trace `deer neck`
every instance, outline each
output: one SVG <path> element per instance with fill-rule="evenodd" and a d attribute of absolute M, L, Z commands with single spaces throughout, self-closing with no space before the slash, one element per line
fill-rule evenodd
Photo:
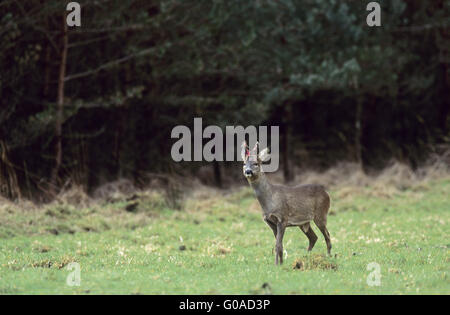
<path fill-rule="evenodd" d="M 272 197 L 272 186 L 268 180 L 264 173 L 261 172 L 259 176 L 256 180 L 250 182 L 250 186 L 252 187 L 259 202 L 262 208 L 265 213 L 270 212 L 270 208 Z"/>

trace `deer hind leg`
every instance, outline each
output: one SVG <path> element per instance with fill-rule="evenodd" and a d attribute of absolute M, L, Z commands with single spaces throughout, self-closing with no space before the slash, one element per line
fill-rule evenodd
<path fill-rule="evenodd" d="M 307 237 L 309 241 L 309 244 L 308 251 L 311 251 L 313 248 L 318 238 L 316 234 L 314 232 L 309 222 L 298 227 L 302 230 L 302 231 Z"/>
<path fill-rule="evenodd" d="M 320 230 L 324 236 L 327 246 L 327 251 L 330 256 L 331 254 L 331 250 L 332 246 L 330 238 L 330 235 L 326 227 L 326 218 L 325 220 L 315 219 L 314 221 L 317 226 Z"/>

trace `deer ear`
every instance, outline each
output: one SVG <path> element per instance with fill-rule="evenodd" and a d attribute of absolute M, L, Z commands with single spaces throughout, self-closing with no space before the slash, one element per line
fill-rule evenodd
<path fill-rule="evenodd" d="M 270 148 L 266 148 L 261 151 L 260 152 L 258 156 L 258 158 L 261 162 L 265 162 L 266 161 L 270 158 L 269 149 Z"/>
<path fill-rule="evenodd" d="M 256 142 L 252 150 L 252 152 L 255 154 L 253 155 L 257 155 L 258 151 L 259 144 L 257 140 Z"/>
<path fill-rule="evenodd" d="M 246 141 L 243 141 L 242 145 L 240 146 L 242 147 L 241 152 L 241 157 L 244 162 L 247 160 L 248 156 L 247 152 L 248 150 Z"/>

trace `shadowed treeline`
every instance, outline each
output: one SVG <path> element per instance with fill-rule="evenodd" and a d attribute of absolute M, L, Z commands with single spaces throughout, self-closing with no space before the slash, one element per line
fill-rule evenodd
<path fill-rule="evenodd" d="M 298 168 L 324 170 L 343 161 L 356 162 L 363 172 L 384 168 L 393 158 L 416 169 L 431 156 L 443 155 L 449 143 L 450 76 L 449 71 L 450 9 L 447 1 L 380 1 L 383 22 L 379 28 L 366 25 L 366 1 L 267 1 L 214 1 L 182 0 L 79 1 L 82 8 L 82 27 L 67 27 L 65 23 L 65 1 L 54 0 L 4 1 L 0 4 L 0 122 L 0 195 L 11 199 L 24 198 L 46 201 L 71 185 L 76 185 L 91 193 L 103 184 L 126 178 L 137 187 L 143 187 L 156 178 L 166 187 L 171 187 L 175 177 L 199 177 L 205 184 L 227 187 L 240 177 L 240 167 L 230 162 L 173 162 L 170 156 L 172 128 L 179 124 L 192 127 L 194 117 L 203 117 L 203 126 L 280 125 L 280 161 L 284 180 L 292 181 Z"/>

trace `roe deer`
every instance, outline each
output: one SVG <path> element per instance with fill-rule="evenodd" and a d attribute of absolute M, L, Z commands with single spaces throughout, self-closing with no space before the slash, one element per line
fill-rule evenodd
<path fill-rule="evenodd" d="M 264 213 L 263 218 L 272 230 L 276 240 L 276 253 L 275 264 L 283 264 L 283 247 L 282 243 L 285 230 L 286 227 L 294 226 L 298 226 L 309 239 L 309 244 L 308 251 L 311 251 L 317 241 L 317 237 L 310 225 L 310 221 L 313 221 L 324 235 L 327 247 L 327 251 L 330 256 L 332 247 L 330 239 L 330 235 L 326 227 L 327 221 L 327 215 L 330 204 L 330 197 L 322 185 L 303 185 L 292 187 L 272 184 L 269 182 L 261 168 L 261 163 L 265 161 L 269 158 L 268 147 L 258 153 L 258 142 L 250 152 L 245 141 L 243 141 L 241 154 L 244 162 L 243 173 L 250 185 L 253 189 Z"/>

